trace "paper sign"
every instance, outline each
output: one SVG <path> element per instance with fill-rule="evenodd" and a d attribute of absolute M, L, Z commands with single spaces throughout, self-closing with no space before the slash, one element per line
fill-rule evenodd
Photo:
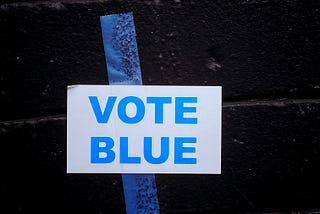
<path fill-rule="evenodd" d="M 92 85 L 75 85 L 68 87 L 67 120 L 67 173 L 181 173 L 204 174 L 221 174 L 221 86 L 114 86 Z"/>

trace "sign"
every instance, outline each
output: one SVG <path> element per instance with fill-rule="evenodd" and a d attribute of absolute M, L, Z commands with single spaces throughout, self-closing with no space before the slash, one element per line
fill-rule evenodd
<path fill-rule="evenodd" d="M 221 86 L 114 86 L 92 85 L 75 85 L 68 87 L 67 118 L 67 173 L 181 173 L 204 174 L 221 174 Z"/>

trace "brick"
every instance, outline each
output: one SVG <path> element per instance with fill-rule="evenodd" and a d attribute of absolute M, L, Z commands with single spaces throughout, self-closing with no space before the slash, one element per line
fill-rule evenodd
<path fill-rule="evenodd" d="M 308 1 L 308 4 L 296 0 L 282 1 L 271 0 L 262 2 L 250 1 L 215 2 L 209 1 L 194 2 L 190 1 L 132 1 L 128 2 L 114 1 L 93 2 L 85 1 L 35 2 L 0 5 L 0 64 L 1 68 L 0 81 L 0 94 L 3 104 L 0 113 L 0 119 L 5 120 L 66 113 L 66 86 L 70 84 L 105 84 L 107 80 L 99 19 L 99 15 L 133 11 L 135 22 L 144 84 L 163 85 L 223 85 L 224 101 L 254 99 L 299 98 L 319 98 L 319 87 L 320 81 L 318 56 L 320 48 L 319 35 L 319 1 Z"/>
<path fill-rule="evenodd" d="M 319 183 L 320 139 L 320 105 L 319 101 L 305 100 L 301 101 L 279 100 L 278 101 L 225 103 L 223 110 L 222 175 L 156 175 L 157 184 L 161 213 L 186 212 L 190 213 L 213 212 L 288 212 L 318 208 Z M 50 213 L 60 213 L 64 211 L 74 212 L 85 211 L 92 213 L 105 212 L 124 213 L 124 202 L 120 175 L 90 175 L 66 174 L 66 127 L 65 114 L 52 117 L 38 118 L 0 123 L 0 136 L 3 165 L 8 168 L 3 176 L 4 180 L 1 184 L 2 195 L 8 195 L 6 203 L 12 211 L 20 210 L 26 212 L 33 212 L 45 209 Z M 14 195 L 15 199 L 8 196 Z"/>

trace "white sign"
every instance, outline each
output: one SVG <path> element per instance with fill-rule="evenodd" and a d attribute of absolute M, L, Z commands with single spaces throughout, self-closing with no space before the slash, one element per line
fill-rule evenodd
<path fill-rule="evenodd" d="M 68 87 L 67 120 L 67 173 L 181 173 L 204 174 L 221 174 L 221 86 L 113 86 L 91 85 L 75 85 Z"/>

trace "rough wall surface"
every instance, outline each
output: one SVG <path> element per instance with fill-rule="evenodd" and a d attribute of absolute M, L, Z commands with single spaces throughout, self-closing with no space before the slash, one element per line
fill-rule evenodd
<path fill-rule="evenodd" d="M 13 212 L 42 211 L 48 213 L 74 212 L 103 213 L 125 213 L 121 175 L 66 175 L 66 96 L 67 84 L 105 84 L 107 79 L 99 16 L 107 14 L 129 12 L 133 10 L 143 79 L 144 84 L 157 85 L 223 85 L 223 112 L 222 175 L 156 175 L 161 213 L 250 212 L 289 212 L 320 209 L 320 62 L 320 1 L 276 0 L 257 1 L 253 0 L 229 1 L 160 1 L 113 1 L 105 0 L 87 1 L 81 0 L 29 1 L 7 0 L 0 3 L 0 94 L 1 100 L 0 123 L 1 161 L 3 172 L 0 193 L 5 196 L 3 203 Z"/>

